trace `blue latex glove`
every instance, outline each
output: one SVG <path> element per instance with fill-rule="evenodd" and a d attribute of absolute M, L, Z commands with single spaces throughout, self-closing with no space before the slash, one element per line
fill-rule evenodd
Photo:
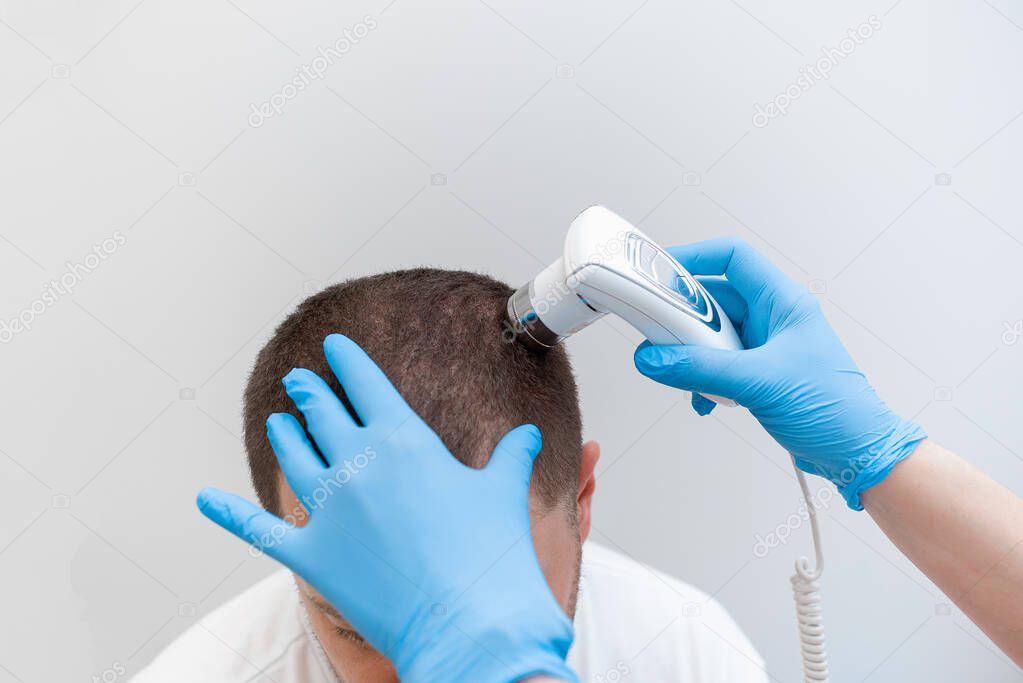
<path fill-rule="evenodd" d="M 541 436 L 535 425 L 522 425 L 502 437 L 485 469 L 474 470 L 456 460 L 433 431 L 409 407 L 377 366 L 354 341 L 335 333 L 324 341 L 326 357 L 364 426 L 356 422 L 330 387 L 314 372 L 295 368 L 284 379 L 285 389 L 303 415 L 323 462 L 297 419 L 288 414 L 272 414 L 267 422 L 268 436 L 288 482 L 311 515 L 305 527 L 295 527 L 238 496 L 204 488 L 197 501 L 204 515 L 292 569 L 335 606 L 368 642 L 391 659 L 402 681 L 510 682 L 541 673 L 568 681 L 578 680 L 564 661 L 573 637 L 571 623 L 549 589 L 533 548 L 527 498 L 533 460 L 541 448 Z"/>
<path fill-rule="evenodd" d="M 835 483 L 850 507 L 861 511 L 860 492 L 882 481 L 896 463 L 908 456 L 926 435 L 918 425 L 898 417 L 881 401 L 828 324 L 815 297 L 787 277 L 745 242 L 733 239 L 718 239 L 667 250 L 695 276 L 726 276 L 727 281 L 700 279 L 736 326 L 746 351 L 727 351 L 694 346 L 641 344 L 634 355 L 638 371 L 658 382 L 686 390 L 731 398 L 747 408 L 782 447 L 790 452 L 800 470 L 825 477 Z M 704 416 L 715 404 L 694 393 L 692 406 Z"/>

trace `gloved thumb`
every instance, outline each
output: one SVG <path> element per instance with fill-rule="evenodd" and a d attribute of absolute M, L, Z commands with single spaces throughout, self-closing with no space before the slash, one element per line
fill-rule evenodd
<path fill-rule="evenodd" d="M 503 436 L 495 448 L 485 469 L 488 474 L 507 484 L 517 484 L 528 488 L 534 461 L 541 449 L 542 443 L 541 433 L 535 425 L 525 424 L 511 430 Z"/>
<path fill-rule="evenodd" d="M 741 376 L 740 372 L 743 365 L 741 361 L 743 351 L 726 350 L 690 345 L 655 345 L 645 342 L 635 350 L 634 361 L 639 372 L 658 382 L 684 390 L 720 396 L 734 400 L 746 383 Z"/>

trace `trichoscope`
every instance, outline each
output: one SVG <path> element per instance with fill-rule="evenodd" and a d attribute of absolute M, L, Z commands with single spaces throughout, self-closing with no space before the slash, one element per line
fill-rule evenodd
<path fill-rule="evenodd" d="M 610 312 L 627 321 L 654 344 L 692 344 L 737 351 L 744 348 L 729 318 L 699 280 L 647 236 L 624 219 L 604 207 L 594 205 L 577 216 L 568 230 L 562 256 L 513 293 L 507 303 L 507 318 L 515 339 L 537 352 L 550 348 Z M 817 682 L 829 680 L 823 627 L 820 582 L 823 563 L 816 512 L 803 473 L 794 466 L 811 526 L 816 565 L 803 556 L 797 560 L 791 581 L 795 597 L 805 681 Z M 706 397 L 722 405 L 736 405 L 730 400 L 714 396 Z"/>

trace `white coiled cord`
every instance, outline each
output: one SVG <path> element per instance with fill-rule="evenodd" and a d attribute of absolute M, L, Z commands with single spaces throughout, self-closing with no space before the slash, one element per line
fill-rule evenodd
<path fill-rule="evenodd" d="M 802 556 L 795 562 L 795 574 L 790 578 L 795 599 L 805 683 L 828 681 L 829 677 L 822 613 L 822 600 L 820 579 L 823 567 L 823 559 L 816 513 L 804 475 L 792 461 L 807 508 L 808 517 L 811 525 L 812 538 L 816 564 L 812 568 L 808 557 Z"/>

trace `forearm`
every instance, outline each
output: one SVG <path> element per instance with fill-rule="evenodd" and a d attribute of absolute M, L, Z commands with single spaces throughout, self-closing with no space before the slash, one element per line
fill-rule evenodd
<path fill-rule="evenodd" d="M 862 493 L 863 506 L 894 544 L 945 593 L 1005 652 L 1018 664 L 1023 666 L 1023 500 L 957 456 L 931 441 L 922 441 L 911 456 L 894 467 L 887 479 Z"/>

